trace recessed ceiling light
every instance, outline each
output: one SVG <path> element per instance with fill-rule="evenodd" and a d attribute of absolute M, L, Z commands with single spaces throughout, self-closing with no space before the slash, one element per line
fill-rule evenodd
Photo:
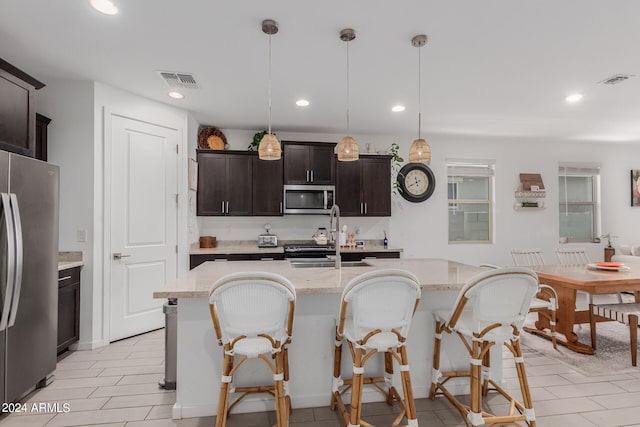
<path fill-rule="evenodd" d="M 184 95 L 178 92 L 172 91 L 173 92 L 169 92 L 168 95 L 169 96 L 175 99 L 183 99 L 184 97 Z"/>
<path fill-rule="evenodd" d="M 110 15 L 114 15 L 118 13 L 118 8 L 114 4 L 114 3 L 109 0 L 90 0 L 90 3 L 95 9 L 104 14 Z"/>
<path fill-rule="evenodd" d="M 296 105 L 301 107 L 305 107 L 310 105 L 309 101 L 305 99 L 300 99 L 296 101 Z"/>
<path fill-rule="evenodd" d="M 392 107 L 392 111 L 395 112 L 401 112 L 405 110 L 405 106 L 401 105 L 396 105 Z"/>
<path fill-rule="evenodd" d="M 579 101 L 583 98 L 583 94 L 579 93 L 575 93 L 566 97 L 565 99 L 567 102 L 574 103 Z"/>

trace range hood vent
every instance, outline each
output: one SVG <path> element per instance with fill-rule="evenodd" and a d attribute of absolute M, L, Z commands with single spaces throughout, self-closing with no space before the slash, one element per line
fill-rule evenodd
<path fill-rule="evenodd" d="M 634 75 L 626 74 L 616 74 L 616 75 L 609 77 L 602 81 L 598 83 L 600 83 L 608 85 L 614 85 L 625 81 L 632 77 L 634 77 Z"/>
<path fill-rule="evenodd" d="M 158 73 L 163 80 L 172 88 L 179 88 L 198 89 L 199 87 L 193 75 L 189 73 L 170 72 L 162 71 L 158 71 Z"/>

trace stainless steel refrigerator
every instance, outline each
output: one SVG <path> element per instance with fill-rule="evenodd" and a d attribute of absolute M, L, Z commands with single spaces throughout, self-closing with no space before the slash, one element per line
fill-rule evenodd
<path fill-rule="evenodd" d="M 59 167 L 28 157 L 0 151 L 0 359 L 0 393 L 2 402 L 15 402 L 35 387 L 45 385 L 56 368 L 57 312 L 57 291 Z"/>

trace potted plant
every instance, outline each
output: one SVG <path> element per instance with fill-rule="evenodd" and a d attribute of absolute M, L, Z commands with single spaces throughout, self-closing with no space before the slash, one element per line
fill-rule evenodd
<path fill-rule="evenodd" d="M 253 139 L 248 148 L 249 151 L 253 151 L 257 150 L 260 142 L 264 136 L 264 135 L 268 133 L 265 129 L 264 131 L 258 132 L 254 134 Z M 272 134 L 275 135 L 275 133 Z"/>
<path fill-rule="evenodd" d="M 398 144 L 393 142 L 387 151 L 387 154 L 391 155 L 392 157 L 391 175 L 392 183 L 393 193 L 397 195 L 401 190 L 397 181 L 397 175 L 401 168 L 401 164 L 404 160 L 398 153 L 400 148 Z"/>
<path fill-rule="evenodd" d="M 607 245 L 604 249 L 604 258 L 605 262 L 610 262 L 612 257 L 615 253 L 615 249 L 612 245 L 612 241 L 613 239 L 619 237 L 614 235 L 613 236 L 610 232 L 599 236 L 603 238 L 607 239 Z"/>

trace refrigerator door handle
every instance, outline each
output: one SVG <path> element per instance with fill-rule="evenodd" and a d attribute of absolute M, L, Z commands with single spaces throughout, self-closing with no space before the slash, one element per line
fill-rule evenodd
<path fill-rule="evenodd" d="M 4 331 L 7 327 L 12 301 L 14 283 L 15 265 L 15 241 L 12 211 L 10 207 L 10 196 L 6 193 L 0 193 L 1 204 L 7 241 L 7 252 L 6 259 L 7 265 L 6 281 L 3 289 L 1 289 L 3 300 L 2 312 L 0 314 L 0 331 Z"/>
<path fill-rule="evenodd" d="M 15 267 L 13 299 L 8 328 L 14 325 L 17 313 L 20 297 L 22 281 L 23 265 L 23 240 L 20 214 L 16 195 L 12 193 L 10 194 L 11 206 L 13 212 L 15 236 L 15 248 L 16 254 Z"/>

